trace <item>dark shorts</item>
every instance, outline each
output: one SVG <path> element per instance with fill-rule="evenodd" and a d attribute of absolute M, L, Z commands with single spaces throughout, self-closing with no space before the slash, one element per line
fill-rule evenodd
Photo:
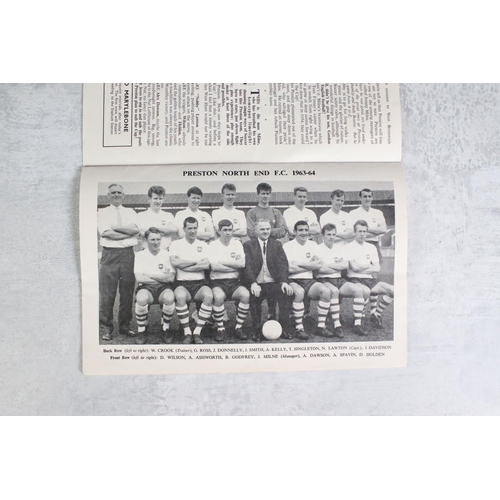
<path fill-rule="evenodd" d="M 343 278 L 330 278 L 326 277 L 324 278 L 318 278 L 317 282 L 324 283 L 328 283 L 332 285 L 338 289 L 339 290 L 347 281 Z"/>
<path fill-rule="evenodd" d="M 182 287 L 191 295 L 191 299 L 194 299 L 195 296 L 198 292 L 203 286 L 208 286 L 208 282 L 205 280 L 196 280 L 192 281 L 178 281 L 175 283 L 175 287 Z"/>
<path fill-rule="evenodd" d="M 306 297 L 311 287 L 316 283 L 317 283 L 317 280 L 313 279 L 290 279 L 290 283 L 295 283 L 301 286 L 305 291 Z"/>
<path fill-rule="evenodd" d="M 218 280 L 210 280 L 210 286 L 212 289 L 216 287 L 221 288 L 225 295 L 227 300 L 231 299 L 234 293 L 239 287 L 243 286 L 238 279 L 222 279 Z"/>
<path fill-rule="evenodd" d="M 371 290 L 378 282 L 379 281 L 373 278 L 362 278 L 350 277 L 347 281 L 356 284 L 361 284 L 367 287 Z"/>
<path fill-rule="evenodd" d="M 155 304 L 159 304 L 159 298 L 161 294 L 164 290 L 168 289 L 173 291 L 174 289 L 173 283 L 159 284 L 155 285 L 151 284 L 145 284 L 139 283 L 136 289 L 136 294 L 141 290 L 146 290 L 150 292 L 153 298 Z"/>

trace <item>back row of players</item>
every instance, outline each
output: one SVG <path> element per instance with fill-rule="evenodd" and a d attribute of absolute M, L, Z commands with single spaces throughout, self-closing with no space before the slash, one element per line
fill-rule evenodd
<path fill-rule="evenodd" d="M 237 315 L 234 335 L 241 340 L 247 339 L 242 327 L 250 310 L 252 316 L 254 340 L 261 341 L 261 302 L 266 297 L 271 315 L 275 316 L 278 303 L 284 338 L 309 339 L 303 327 L 304 300 L 318 300 L 318 321 L 316 333 L 324 337 L 343 337 L 339 314 L 339 296 L 353 297 L 354 331 L 360 335 L 368 335 L 361 323 L 367 306 L 370 302 L 370 323 L 381 329 L 381 313 L 394 298 L 393 285 L 375 280 L 372 274 L 380 271 L 378 237 L 388 231 L 382 212 L 371 207 L 373 196 L 370 189 L 360 191 L 361 206 L 349 213 L 342 210 L 346 194 L 340 190 L 332 191 L 332 208 L 320 216 L 319 222 L 314 212 L 306 207 L 308 189 L 300 187 L 294 189 L 294 205 L 282 213 L 270 205 L 272 187 L 264 182 L 257 186 L 258 205 L 245 214 L 234 207 L 236 188 L 232 183 L 222 186 L 223 207 L 212 212 L 212 216 L 199 209 L 203 194 L 197 186 L 187 190 L 188 207 L 174 215 L 162 210 L 165 192 L 162 186 L 152 186 L 148 192 L 150 208 L 139 214 L 123 206 L 124 192 L 122 185 L 113 184 L 107 189 L 111 205 L 98 211 L 98 228 L 103 249 L 100 268 L 100 332 L 103 340 L 113 340 L 113 307 L 118 286 L 120 290 L 119 332 L 136 336 L 136 343 L 146 342 L 149 306 L 157 302 L 162 306 L 162 327 L 166 342 L 172 342 L 170 324 L 175 310 L 184 331 L 184 343 L 202 343 L 200 335 L 205 322 L 213 317 L 217 329 L 215 340 L 223 342 L 226 335 L 224 324 L 224 302 L 231 299 L 237 302 Z M 191 299 L 200 304 L 194 331 L 190 330 L 188 309 Z M 138 328 L 137 332 L 130 330 L 135 281 L 137 281 L 135 312 Z M 141 238 L 143 250 L 134 255 L 133 248 Z M 282 246 L 278 240 L 288 235 L 295 238 Z M 322 233 L 323 243 L 319 245 L 310 239 Z M 334 331 L 327 330 L 326 321 L 330 314 Z M 240 239 L 249 236 L 250 240 L 242 244 Z"/>

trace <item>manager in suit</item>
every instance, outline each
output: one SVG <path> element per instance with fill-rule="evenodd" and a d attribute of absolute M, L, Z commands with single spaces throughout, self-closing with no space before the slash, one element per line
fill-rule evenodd
<path fill-rule="evenodd" d="M 292 339 L 289 323 L 290 319 L 290 309 L 293 291 L 288 282 L 288 261 L 281 243 L 274 239 L 270 239 L 271 233 L 271 225 L 269 221 L 260 219 L 257 223 L 256 230 L 256 237 L 244 243 L 244 248 L 246 263 L 243 274 L 243 283 L 251 291 L 250 306 L 254 332 L 253 341 L 262 341 L 261 325 L 262 301 L 267 298 L 268 304 L 279 302 L 280 322 L 283 328 L 282 338 Z"/>

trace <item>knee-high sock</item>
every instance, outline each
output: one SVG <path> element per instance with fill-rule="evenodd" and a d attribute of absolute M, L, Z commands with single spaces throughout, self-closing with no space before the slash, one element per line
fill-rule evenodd
<path fill-rule="evenodd" d="M 389 304 L 393 302 L 394 299 L 386 295 L 382 295 L 377 308 L 375 312 L 374 313 L 375 315 L 380 316 L 385 309 Z"/>
<path fill-rule="evenodd" d="M 325 324 L 328 313 L 329 312 L 330 304 L 329 302 L 321 301 L 321 299 L 318 303 L 317 309 L 318 317 L 318 328 L 325 328 L 326 324 Z"/>
<path fill-rule="evenodd" d="M 377 308 L 377 305 L 378 295 L 370 295 L 370 314 L 374 314 Z"/>
<path fill-rule="evenodd" d="M 341 326 L 340 321 L 340 312 L 339 297 L 335 297 L 337 298 L 331 298 L 330 303 L 330 312 L 334 323 L 334 327 L 337 328 Z"/>
<path fill-rule="evenodd" d="M 297 303 L 298 302 L 293 302 L 292 306 L 293 314 L 295 322 L 295 326 L 297 330 L 302 330 L 304 329 L 303 324 L 304 308 L 304 304 L 303 302 Z"/>
<path fill-rule="evenodd" d="M 142 306 L 137 303 L 135 305 L 135 314 L 139 333 L 144 332 L 146 329 L 149 306 L 147 305 Z"/>
<path fill-rule="evenodd" d="M 198 320 L 197 320 L 195 329 L 193 333 L 194 335 L 198 335 L 201 334 L 201 331 L 206 322 L 210 317 L 212 313 L 212 306 L 207 306 L 204 304 L 202 304 L 198 312 Z"/>
<path fill-rule="evenodd" d="M 248 314 L 250 306 L 249 304 L 243 304 L 245 303 L 240 302 L 237 309 L 236 327 L 234 328 L 238 329 L 243 327 L 242 326 Z"/>
<path fill-rule="evenodd" d="M 162 327 L 163 331 L 167 331 L 170 327 L 170 323 L 174 314 L 175 309 L 175 305 L 174 304 L 166 305 L 168 304 L 163 304 L 162 309 Z"/>
<path fill-rule="evenodd" d="M 360 326 L 362 321 L 363 313 L 365 305 L 365 300 L 362 298 L 355 298 L 354 297 L 353 302 L 354 323 L 356 326 Z"/>
<path fill-rule="evenodd" d="M 189 327 L 189 312 L 188 307 L 187 305 L 181 306 L 176 305 L 176 309 L 178 317 L 182 327 L 183 327 L 185 336 L 186 335 L 191 335 L 192 333 Z"/>
<path fill-rule="evenodd" d="M 218 329 L 220 329 L 224 328 L 224 313 L 225 309 L 224 304 L 220 306 L 213 306 L 212 313 L 214 319 L 216 323 Z"/>

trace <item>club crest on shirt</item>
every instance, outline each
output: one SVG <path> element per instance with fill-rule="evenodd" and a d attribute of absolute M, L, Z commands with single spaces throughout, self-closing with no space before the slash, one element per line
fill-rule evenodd
<path fill-rule="evenodd" d="M 166 220 L 163 219 L 161 222 L 162 225 L 166 225 Z"/>
<path fill-rule="evenodd" d="M 370 255 L 371 254 L 366 254 L 366 257 L 369 262 L 371 257 Z"/>
<path fill-rule="evenodd" d="M 236 225 L 238 223 L 238 219 L 233 219 L 233 225 Z"/>
<path fill-rule="evenodd" d="M 342 220 L 342 225 L 345 226 L 346 225 L 346 221 L 344 220 Z"/>
<path fill-rule="evenodd" d="M 202 247 L 200 246 L 198 246 L 197 249 L 198 252 L 202 252 Z"/>
<path fill-rule="evenodd" d="M 205 222 L 206 220 L 206 219 L 203 215 L 201 218 L 202 222 Z"/>
<path fill-rule="evenodd" d="M 162 270 L 164 266 L 162 265 L 164 264 L 160 263 L 159 262 L 158 267 L 161 271 Z"/>
<path fill-rule="evenodd" d="M 231 253 L 231 258 L 235 258 L 236 257 L 236 253 L 234 252 Z"/>
<path fill-rule="evenodd" d="M 373 217 L 372 221 L 375 225 L 376 222 L 376 219 L 374 218 Z"/>
<path fill-rule="evenodd" d="M 311 253 L 309 252 L 306 253 L 306 258 L 310 258 L 311 257 Z"/>

